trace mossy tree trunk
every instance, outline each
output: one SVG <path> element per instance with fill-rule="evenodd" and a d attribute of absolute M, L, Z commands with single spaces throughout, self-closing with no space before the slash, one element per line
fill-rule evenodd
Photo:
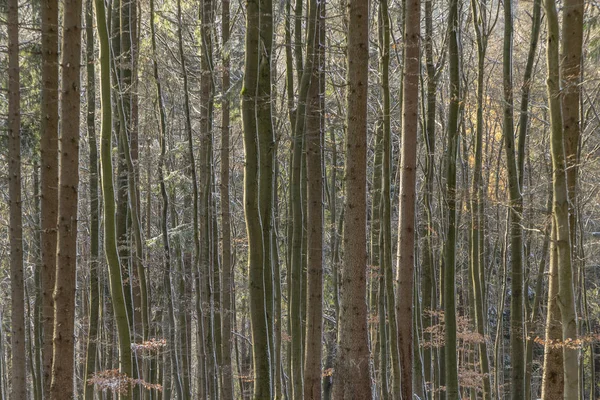
<path fill-rule="evenodd" d="M 106 22 L 106 12 L 103 0 L 95 0 L 96 12 L 96 24 L 100 48 L 101 127 L 101 143 L 100 148 L 104 227 L 104 249 L 109 271 L 109 278 L 114 317 L 116 322 L 119 345 L 119 360 L 120 372 L 128 377 L 132 377 L 133 371 L 131 353 L 131 341 L 129 321 L 125 300 L 117 243 L 115 213 L 115 196 L 113 178 L 113 167 L 111 150 L 112 134 L 112 117 L 110 76 L 111 72 L 110 65 L 110 48 L 108 30 Z M 127 393 L 120 398 L 127 399 L 131 396 Z"/>

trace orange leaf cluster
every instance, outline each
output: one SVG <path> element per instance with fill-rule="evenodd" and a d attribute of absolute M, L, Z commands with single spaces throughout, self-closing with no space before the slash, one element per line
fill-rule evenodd
<path fill-rule="evenodd" d="M 137 385 L 149 390 L 155 390 L 162 391 L 162 385 L 149 383 L 141 379 L 134 379 L 129 377 L 125 374 L 121 374 L 116 368 L 112 370 L 106 370 L 97 372 L 87 381 L 89 385 L 95 385 L 98 390 L 105 391 L 110 391 L 114 393 L 125 394 L 129 391 L 131 387 Z"/>

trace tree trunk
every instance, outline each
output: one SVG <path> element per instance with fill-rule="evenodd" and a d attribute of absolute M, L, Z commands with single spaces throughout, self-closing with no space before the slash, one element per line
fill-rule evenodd
<path fill-rule="evenodd" d="M 347 101 L 346 186 L 345 226 L 343 235 L 344 259 L 341 281 L 341 291 L 339 324 L 338 355 L 334 389 L 334 399 L 370 399 L 372 394 L 369 370 L 369 353 L 367 319 L 366 288 L 367 257 L 366 250 L 366 160 L 368 65 L 368 35 L 369 12 L 368 2 L 360 0 L 349 0 L 347 6 L 349 21 L 347 35 L 348 44 Z"/>
<path fill-rule="evenodd" d="M 87 111 L 86 120 L 90 157 L 89 161 L 90 181 L 89 185 L 90 207 L 90 269 L 89 324 L 84 381 L 84 400 L 93 400 L 94 394 L 93 386 L 88 384 L 87 380 L 96 372 L 96 358 L 98 337 L 98 328 L 100 300 L 98 273 L 99 237 L 99 204 L 98 181 L 98 153 L 95 128 L 95 110 L 96 104 L 94 52 L 93 23 L 94 14 L 92 0 L 87 0 L 85 17 L 87 81 Z"/>
<path fill-rule="evenodd" d="M 450 4 L 448 21 L 449 25 L 449 61 L 450 83 L 450 100 L 448 120 L 448 138 L 446 162 L 446 200 L 448 216 L 448 232 L 444 252 L 444 293 L 443 297 L 445 325 L 445 373 L 446 399 L 455 400 L 459 398 L 458 383 L 458 369 L 456 327 L 455 271 L 456 265 L 456 178 L 457 174 L 456 165 L 458 149 L 460 86 L 459 54 L 458 39 L 459 32 L 458 11 L 458 0 L 452 0 Z"/>
<path fill-rule="evenodd" d="M 21 131 L 19 41 L 19 33 L 18 0 L 9 0 L 7 14 L 8 22 L 8 147 L 8 169 L 9 191 L 10 225 L 10 272 L 11 294 L 11 361 L 12 365 L 11 374 L 11 399 L 27 399 L 25 336 L 25 302 L 23 266 L 23 240 L 21 186 Z"/>
<path fill-rule="evenodd" d="M 59 187 L 59 200 L 56 279 L 54 294 L 53 362 L 50 398 L 55 400 L 74 397 L 74 345 L 75 303 L 77 252 L 77 222 L 79 171 L 80 74 L 81 44 L 81 16 L 82 4 L 81 0 L 66 1 L 63 25 L 63 37 L 61 49 L 61 63 L 62 67 L 61 80 L 61 123 Z"/>
<path fill-rule="evenodd" d="M 323 196 L 322 144 L 323 128 L 321 124 L 321 80 L 324 67 L 324 59 L 321 53 L 321 47 L 324 43 L 320 40 L 321 24 L 325 24 L 322 15 L 325 5 L 325 0 L 312 0 L 309 4 L 309 35 L 312 31 L 313 35 L 307 39 L 313 42 L 306 47 L 312 49 L 312 54 L 307 52 L 307 60 L 310 58 L 304 73 L 310 75 L 309 88 L 307 92 L 305 117 L 306 133 L 307 202 L 307 308 L 305 350 L 304 373 L 304 399 L 321 400 L 322 347 L 323 331 Z"/>
<path fill-rule="evenodd" d="M 512 0 L 507 0 L 504 4 L 504 15 L 505 19 L 503 51 L 503 82 L 504 104 L 503 136 L 505 147 L 511 211 L 510 218 L 511 303 L 510 322 L 510 348 L 511 370 L 511 400 L 521 400 L 525 391 L 524 382 L 525 369 L 524 364 L 524 329 L 523 306 L 523 260 L 522 223 L 523 200 L 518 175 L 514 133 L 513 102 L 512 60 L 513 50 L 513 17 Z"/>
<path fill-rule="evenodd" d="M 561 319 L 564 380 L 564 397 L 570 399 L 577 399 L 579 395 L 579 381 L 578 350 L 576 346 L 570 345 L 571 341 L 577 340 L 577 319 L 574 296 L 571 245 L 569 222 L 569 205 L 568 186 L 566 174 L 567 164 L 565 158 L 565 136 L 560 98 L 559 47 L 559 23 L 555 3 L 546 1 L 546 11 L 548 27 L 547 64 L 548 75 L 547 84 L 550 111 L 551 149 L 553 172 L 553 205 L 552 210 L 555 227 L 557 254 L 558 294 L 557 302 L 560 309 Z"/>
<path fill-rule="evenodd" d="M 475 162 L 473 174 L 471 209 L 472 214 L 471 251 L 471 294 L 475 307 L 475 321 L 476 331 L 483 339 L 478 347 L 480 371 L 483 377 L 483 399 L 487 400 L 491 399 L 491 388 L 489 362 L 485 337 L 486 320 L 484 316 L 484 292 L 482 287 L 485 283 L 484 276 L 485 257 L 484 238 L 484 209 L 483 154 L 483 136 L 484 126 L 483 111 L 485 90 L 484 85 L 485 61 L 489 34 L 487 30 L 487 17 L 485 8 L 476 0 L 472 0 L 473 25 L 476 33 L 478 66 L 477 79 L 477 112 L 475 146 Z"/>
<path fill-rule="evenodd" d="M 265 293 L 264 248 L 260 209 L 259 189 L 260 179 L 259 139 L 257 129 L 256 104 L 258 95 L 257 90 L 259 78 L 259 53 L 263 51 L 259 46 L 260 42 L 260 0 L 249 0 L 246 4 L 246 10 L 245 71 L 241 95 L 242 117 L 246 162 L 244 172 L 244 207 L 246 218 L 246 227 L 248 238 L 248 252 L 250 311 L 252 334 L 254 374 L 254 400 L 271 398 L 271 365 L 268 332 L 269 332 L 265 306 Z"/>
<path fill-rule="evenodd" d="M 413 295 L 415 260 L 414 250 L 415 232 L 415 207 L 416 185 L 417 147 L 417 137 L 419 109 L 420 46 L 420 0 L 407 0 L 406 5 L 404 47 L 404 68 L 402 102 L 402 130 L 401 157 L 399 165 L 400 173 L 399 205 L 400 211 L 398 233 L 397 301 L 396 306 L 397 319 L 402 322 L 398 325 L 398 341 L 402 389 L 402 398 L 407 399 L 412 398 L 413 390 Z"/>
<path fill-rule="evenodd" d="M 58 15 L 59 9 L 57 0 L 49 0 L 41 7 L 42 35 L 42 75 L 41 130 L 40 148 L 41 158 L 41 254 L 42 262 L 43 330 L 43 393 L 48 394 L 50 389 L 52 362 L 52 342 L 54 310 L 52 295 L 54 290 L 56 267 L 57 222 L 58 210 L 58 63 Z"/>
<path fill-rule="evenodd" d="M 130 336 L 129 319 L 126 306 L 117 244 L 115 216 L 115 197 L 113 179 L 113 169 L 111 149 L 112 129 L 112 114 L 110 94 L 110 50 L 105 8 L 103 0 L 96 0 L 96 23 L 100 47 L 101 107 L 101 170 L 103 201 L 104 229 L 104 248 L 108 266 L 113 310 L 118 332 L 120 365 L 120 372 L 128 377 L 132 377 L 131 340 Z M 127 393 L 120 398 L 128 400 L 129 396 Z"/>

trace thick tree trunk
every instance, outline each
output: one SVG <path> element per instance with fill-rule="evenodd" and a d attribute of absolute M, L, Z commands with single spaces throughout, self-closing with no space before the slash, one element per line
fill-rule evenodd
<path fill-rule="evenodd" d="M 58 0 L 49 0 L 41 7 L 42 37 L 42 68 L 41 137 L 40 142 L 41 164 L 41 247 L 42 269 L 41 279 L 42 283 L 43 309 L 43 348 L 42 352 L 43 362 L 43 393 L 49 393 L 51 380 L 52 358 L 52 342 L 54 310 L 52 295 L 54 289 L 56 269 L 57 220 L 58 212 L 58 65 Z"/>
<path fill-rule="evenodd" d="M 555 226 L 557 254 L 558 296 L 557 302 L 560 309 L 561 319 L 564 380 L 564 397 L 570 399 L 577 399 L 579 395 L 579 381 L 578 348 L 568 343 L 577 339 L 577 319 L 574 296 L 570 229 L 569 228 L 569 201 L 565 153 L 565 136 L 560 98 L 559 50 L 559 22 L 555 2 L 545 1 L 548 28 L 547 64 L 548 74 L 547 85 L 550 111 L 551 147 L 553 174 L 553 205 L 552 209 Z"/>
<path fill-rule="evenodd" d="M 77 223 L 79 171 L 80 85 L 81 38 L 81 18 L 82 4 L 81 0 L 66 1 L 63 25 L 63 37 L 61 51 L 61 63 L 62 67 L 61 80 L 61 122 L 59 188 L 59 200 L 56 279 L 54 294 L 53 362 L 50 399 L 56 400 L 74 397 L 74 350 L 75 300 L 77 253 Z"/>
<path fill-rule="evenodd" d="M 413 294 L 415 263 L 414 245 L 415 237 L 415 207 L 416 187 L 417 139 L 419 108 L 420 44 L 420 0 L 407 0 L 406 5 L 404 47 L 404 68 L 402 102 L 402 130 L 401 157 L 399 165 L 400 173 L 399 205 L 400 209 L 398 232 L 397 298 L 396 309 L 398 323 L 398 341 L 402 389 L 401 394 L 404 399 L 412 398 L 413 389 Z"/>
<path fill-rule="evenodd" d="M 244 173 L 244 208 L 246 216 L 246 227 L 248 238 L 249 296 L 253 351 L 254 377 L 254 400 L 271 398 L 271 365 L 268 332 L 269 332 L 265 306 L 265 293 L 264 248 L 259 197 L 260 177 L 259 138 L 257 130 L 256 104 L 258 95 L 257 90 L 259 78 L 259 52 L 264 51 L 259 47 L 260 41 L 260 0 L 249 0 L 246 4 L 246 12 L 245 71 L 241 95 L 242 117 L 246 158 Z"/>
<path fill-rule="evenodd" d="M 368 2 L 361 0 L 350 0 L 347 5 L 349 22 L 347 36 L 348 43 L 347 102 L 346 188 L 345 225 L 343 237 L 344 249 L 344 261 L 340 287 L 341 291 L 339 325 L 338 355 L 334 387 L 334 398 L 338 400 L 349 399 L 371 399 L 372 393 L 369 370 L 369 353 L 367 319 L 366 288 L 367 255 L 366 250 L 366 180 L 368 57 L 368 34 L 369 12 Z"/>
<path fill-rule="evenodd" d="M 321 26 L 324 22 L 322 15 L 325 5 L 323 0 L 312 0 L 309 5 L 310 24 L 309 33 L 314 31 L 314 36 L 307 39 L 314 42 L 309 45 L 312 50 L 312 54 L 307 53 L 307 59 L 311 57 L 310 69 L 306 68 L 305 73 L 310 75 L 310 82 L 306 100 L 306 145 L 307 193 L 307 307 L 304 370 L 304 399 L 321 400 L 322 343 L 323 335 L 323 198 L 322 142 L 323 130 L 321 123 L 321 80 L 324 67 L 324 59 L 321 55 L 321 47 L 323 43 L 320 39 Z"/>

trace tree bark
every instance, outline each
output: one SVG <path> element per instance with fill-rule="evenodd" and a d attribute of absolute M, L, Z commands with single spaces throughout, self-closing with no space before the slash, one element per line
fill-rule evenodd
<path fill-rule="evenodd" d="M 577 318 L 574 295 L 571 246 L 571 233 L 569 227 L 569 201 L 565 153 L 565 135 L 561 105 L 561 92 L 559 64 L 559 22 L 555 2 L 545 1 L 548 28 L 547 65 L 548 74 L 547 83 L 550 113 L 551 149 L 553 172 L 552 178 L 553 184 L 553 205 L 552 210 L 555 227 L 557 255 L 558 293 L 557 303 L 560 309 L 561 318 L 564 382 L 564 397 L 570 399 L 577 399 L 579 395 L 579 377 L 578 348 L 571 342 L 577 340 Z"/>
<path fill-rule="evenodd" d="M 54 290 L 56 269 L 57 221 L 58 211 L 58 62 L 58 15 L 59 9 L 57 0 L 49 0 L 41 6 L 42 38 L 42 68 L 41 137 L 40 142 L 41 164 L 41 251 L 42 265 L 43 327 L 43 348 L 42 352 L 43 362 L 43 393 L 48 394 L 50 389 L 52 362 L 52 342 L 54 310 L 52 295 Z"/>
<path fill-rule="evenodd" d="M 258 95 L 257 90 L 259 75 L 259 53 L 263 50 L 259 48 L 260 40 L 260 0 L 248 0 L 246 7 L 245 71 L 241 95 L 242 119 L 246 157 L 246 162 L 244 172 L 244 206 L 248 239 L 248 253 L 250 309 L 253 351 L 254 377 L 254 400 L 271 398 L 271 365 L 268 332 L 269 332 L 265 306 L 265 280 L 262 227 L 259 196 L 260 180 L 259 140 L 257 129 L 256 104 Z"/>
<path fill-rule="evenodd" d="M 452 0 L 450 4 L 448 21 L 449 27 L 449 62 L 450 84 L 450 101 L 448 119 L 448 131 L 446 164 L 446 201 L 448 216 L 448 232 L 444 252 L 443 298 L 445 325 L 445 345 L 444 349 L 445 361 L 445 375 L 446 399 L 455 400 L 459 398 L 456 323 L 455 275 L 456 271 L 456 226 L 457 222 L 456 189 L 456 180 L 457 174 L 456 167 L 458 148 L 460 93 L 460 74 L 458 37 L 459 33 L 458 0 Z"/>
<path fill-rule="evenodd" d="M 221 180 L 220 185 L 222 244 L 221 249 L 223 274 L 222 279 L 221 299 L 222 349 L 222 374 L 222 396 L 224 400 L 233 400 L 234 392 L 232 362 L 231 355 L 233 338 L 232 331 L 232 324 L 233 276 L 231 250 L 231 233 L 229 180 L 230 156 L 230 104 L 228 91 L 230 90 L 230 60 L 229 56 L 230 0 L 222 0 L 222 25 L 223 61 L 222 84 L 223 97 L 222 104 L 221 153 Z"/>
<path fill-rule="evenodd" d="M 95 0 L 96 12 L 96 23 L 100 48 L 101 115 L 101 143 L 100 147 L 104 226 L 104 249 L 109 271 L 109 277 L 114 316 L 116 321 L 119 344 L 119 366 L 120 372 L 128 377 L 132 377 L 131 343 L 129 321 L 123 289 L 120 261 L 117 246 L 115 215 L 115 198 L 113 178 L 113 169 L 111 149 L 112 133 L 112 119 L 110 75 L 110 50 L 105 8 L 103 0 Z M 127 393 L 120 398 L 127 399 L 131 396 Z"/>
<path fill-rule="evenodd" d="M 334 389 L 334 399 L 370 399 L 372 394 L 369 370 L 369 355 L 366 294 L 366 264 L 367 260 L 366 247 L 366 160 L 368 65 L 368 37 L 369 10 L 368 2 L 360 0 L 351 0 L 346 4 L 349 21 L 347 35 L 348 44 L 347 101 L 346 186 L 345 227 L 343 235 L 344 251 L 344 260 L 341 281 L 338 352 Z"/>
<path fill-rule="evenodd" d="M 11 294 L 11 361 L 12 365 L 11 374 L 11 399 L 27 399 L 25 336 L 25 300 L 23 266 L 23 237 L 21 187 L 21 111 L 19 49 L 19 6 L 17 0 L 9 0 L 7 14 L 8 46 L 8 165 L 10 224 L 9 230 L 10 244 L 10 272 Z"/>
<path fill-rule="evenodd" d="M 307 179 L 307 305 L 304 371 L 304 399 L 321 400 L 321 387 L 323 323 L 323 188 L 322 151 L 323 126 L 321 124 L 321 80 L 324 67 L 324 59 L 321 53 L 321 47 L 324 43 L 320 40 L 321 24 L 325 24 L 322 15 L 325 5 L 325 0 L 312 0 L 309 5 L 310 24 L 315 35 L 307 39 L 311 41 L 312 54 L 307 53 L 307 59 L 311 57 L 310 69 L 306 68 L 305 73 L 310 74 L 310 82 L 306 100 L 306 157 Z"/>
<path fill-rule="evenodd" d="M 512 71 L 513 41 L 513 17 L 512 0 L 506 0 L 504 4 L 504 18 L 505 16 L 503 51 L 503 82 L 504 104 L 503 135 L 506 155 L 510 205 L 510 238 L 511 286 L 510 339 L 511 377 L 511 400 L 520 400 L 525 392 L 524 381 L 525 372 L 524 363 L 524 329 L 523 306 L 523 260 L 522 223 L 523 202 L 518 175 L 515 143 L 513 109 L 513 86 Z"/>
<path fill-rule="evenodd" d="M 401 144 L 399 204 L 400 210 L 398 232 L 397 298 L 396 309 L 398 323 L 398 341 L 402 389 L 401 394 L 404 399 L 412 398 L 413 389 L 413 294 L 415 263 L 414 247 L 415 235 L 415 207 L 416 187 L 417 139 L 419 109 L 420 46 L 420 0 L 407 0 L 406 5 L 404 47 L 404 68 L 402 102 L 402 133 Z"/>
<path fill-rule="evenodd" d="M 79 171 L 80 75 L 81 47 L 81 18 L 82 4 L 81 0 L 71 0 L 66 2 L 63 23 L 63 37 L 61 49 L 61 120 L 59 188 L 59 200 L 56 279 L 54 294 L 53 362 L 50 399 L 56 400 L 74 397 L 74 355 L 75 347 L 74 338 L 77 249 L 77 223 Z"/>
<path fill-rule="evenodd" d="M 94 394 L 93 386 L 86 382 L 96 371 L 98 332 L 100 300 L 98 270 L 99 242 L 99 204 L 98 181 L 98 153 L 95 126 L 96 108 L 95 95 L 95 79 L 93 23 L 94 14 L 92 0 L 87 0 L 85 13 L 86 53 L 87 97 L 87 111 L 86 120 L 89 148 L 89 161 L 90 181 L 89 185 L 90 207 L 90 278 L 89 310 L 88 314 L 89 322 L 84 380 L 84 399 L 93 400 Z"/>

